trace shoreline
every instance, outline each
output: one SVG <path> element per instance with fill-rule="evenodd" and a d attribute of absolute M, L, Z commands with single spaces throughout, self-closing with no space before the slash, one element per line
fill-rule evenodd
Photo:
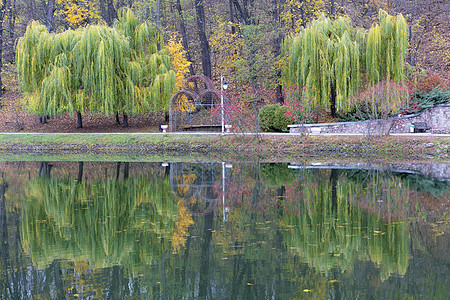
<path fill-rule="evenodd" d="M 370 139 L 361 135 L 315 135 L 303 136 L 296 134 L 260 134 L 257 139 L 256 135 L 229 134 L 222 136 L 218 134 L 198 133 L 156 133 L 122 134 L 98 133 L 94 134 L 60 133 L 44 134 L 24 133 L 14 134 L 4 133 L 0 134 L 0 160 L 6 160 L 10 157 L 15 159 L 45 156 L 53 157 L 62 156 L 76 157 L 80 155 L 94 158 L 98 157 L 131 156 L 146 158 L 153 156 L 169 159 L 174 159 L 186 156 L 215 159 L 223 158 L 235 160 L 255 159 L 279 161 L 290 161 L 321 158 L 354 160 L 367 159 L 384 162 L 405 161 L 430 161 L 449 162 L 450 137 L 446 135 L 393 135 L 385 137 L 374 137 Z"/>

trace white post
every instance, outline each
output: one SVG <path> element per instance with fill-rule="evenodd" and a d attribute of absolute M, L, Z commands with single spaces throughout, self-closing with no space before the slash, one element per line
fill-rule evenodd
<path fill-rule="evenodd" d="M 221 134 L 224 135 L 224 109 L 223 104 L 224 106 L 223 95 L 223 81 L 224 77 L 225 76 L 221 75 Z"/>

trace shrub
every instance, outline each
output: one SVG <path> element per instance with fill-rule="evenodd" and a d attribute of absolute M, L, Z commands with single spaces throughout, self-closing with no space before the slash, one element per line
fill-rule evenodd
<path fill-rule="evenodd" d="M 293 122 L 291 118 L 285 116 L 287 108 L 278 104 L 274 104 L 272 105 L 267 105 L 261 108 L 259 113 L 259 117 L 261 128 L 267 131 L 288 131 L 287 126 L 293 124 Z"/>
<path fill-rule="evenodd" d="M 290 118 L 286 117 L 287 108 L 284 106 L 278 106 L 275 111 L 273 123 L 274 127 L 277 131 L 288 131 L 288 127 L 286 126 L 293 124 L 293 120 Z"/>
<path fill-rule="evenodd" d="M 339 121 L 358 121 L 363 120 L 386 119 L 399 113 L 401 109 L 407 106 L 406 104 L 410 98 L 410 90 L 407 84 L 403 82 L 398 83 L 394 81 L 382 81 L 376 85 L 367 88 L 357 95 L 352 98 L 353 107 L 346 113 L 338 113 L 338 117 Z"/>
<path fill-rule="evenodd" d="M 285 100 L 284 105 L 287 109 L 284 117 L 291 119 L 294 124 L 317 123 L 318 116 L 317 113 L 317 108 L 310 104 L 314 101 L 309 100 L 306 92 L 311 91 L 315 91 L 306 87 L 301 88 L 297 86 L 286 86 L 283 91 Z"/>
<path fill-rule="evenodd" d="M 270 131 L 274 130 L 274 126 L 273 122 L 275 117 L 275 112 L 278 107 L 280 107 L 280 104 L 273 104 L 271 105 L 266 105 L 261 108 L 259 114 L 260 125 L 262 129 L 267 130 L 265 131 Z"/>
<path fill-rule="evenodd" d="M 448 89 L 447 83 L 445 78 L 438 74 L 436 73 L 430 72 L 423 76 L 419 77 L 417 80 L 416 84 L 416 88 L 417 92 L 424 93 L 429 93 L 435 89 L 435 88 L 439 87 L 440 90 L 444 91 Z"/>

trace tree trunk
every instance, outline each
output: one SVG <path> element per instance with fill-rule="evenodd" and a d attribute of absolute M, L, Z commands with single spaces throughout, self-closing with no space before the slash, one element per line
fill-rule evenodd
<path fill-rule="evenodd" d="M 44 115 L 40 115 L 38 116 L 39 118 L 39 123 L 45 124 L 46 122 L 47 124 L 48 116 Z"/>
<path fill-rule="evenodd" d="M 250 25 L 251 23 L 250 15 L 249 12 L 247 8 L 247 1 L 244 1 L 244 5 L 241 6 L 238 0 L 232 0 L 239 16 L 241 22 L 245 24 L 246 25 Z"/>
<path fill-rule="evenodd" d="M 84 162 L 80 161 L 79 163 L 78 161 L 78 175 L 77 179 L 78 183 L 81 183 L 83 175 L 84 166 Z"/>
<path fill-rule="evenodd" d="M 104 1 L 99 1 L 99 5 L 100 13 L 102 17 L 106 22 L 109 27 L 110 25 L 108 21 L 108 17 L 107 10 L 105 6 Z"/>
<path fill-rule="evenodd" d="M 162 34 L 161 23 L 161 0 L 157 0 L 156 5 L 156 26 L 159 33 Z M 158 39 L 157 48 L 159 52 L 161 49 L 161 45 L 159 40 Z"/>
<path fill-rule="evenodd" d="M 124 165 L 124 179 L 128 179 L 129 177 L 129 162 L 125 162 Z"/>
<path fill-rule="evenodd" d="M 336 117 L 336 96 L 337 98 L 336 92 L 336 88 L 334 84 L 335 83 L 331 83 L 330 88 L 330 99 L 331 115 L 332 117 Z"/>
<path fill-rule="evenodd" d="M 214 211 L 204 215 L 204 219 L 203 242 L 201 251 L 201 255 L 202 259 L 200 265 L 200 274 L 198 291 L 199 295 L 199 298 L 203 299 L 207 299 L 207 292 L 210 287 L 211 278 L 209 273 L 210 267 L 210 246 L 212 239 L 212 231 L 214 227 Z"/>
<path fill-rule="evenodd" d="M 3 47 L 3 24 L 7 2 L 4 0 L 1 2 L 3 3 L 0 7 L 0 97 L 3 93 L 3 85 L 1 76 L 1 72 L 3 68 L 3 58 L 2 60 L 3 55 L 2 51 Z M 0 108 L 1 106 L 1 101 L 0 103 Z"/>
<path fill-rule="evenodd" d="M 77 129 L 79 128 L 83 128 L 82 123 L 82 117 L 81 112 L 78 112 L 77 110 Z"/>
<path fill-rule="evenodd" d="M 189 46 L 187 32 L 186 34 L 185 22 L 182 11 L 182 7 L 180 1 L 181 0 L 177 0 L 176 3 L 176 8 L 178 13 L 180 25 L 180 29 L 182 36 L 183 45 L 184 49 L 186 52 L 186 57 L 187 61 L 191 62 L 189 68 L 191 76 L 195 75 L 194 69 L 193 66 L 193 62 L 190 56 Z"/>
<path fill-rule="evenodd" d="M 276 61 L 281 54 L 281 43 L 283 39 L 282 33 L 279 27 L 279 0 L 272 0 L 272 13 L 273 29 L 275 32 L 275 37 L 273 41 L 273 55 Z M 284 99 L 282 93 L 282 87 L 281 83 L 276 85 L 276 97 L 277 103 L 284 104 Z M 280 82 L 281 76 L 281 69 L 277 68 L 276 76 L 278 82 Z"/>
<path fill-rule="evenodd" d="M 330 178 L 331 192 L 332 212 L 336 212 L 337 208 L 337 203 L 338 199 L 337 192 L 337 185 L 339 174 L 337 169 L 332 169 L 331 171 Z"/>
<path fill-rule="evenodd" d="M 114 7 L 113 1 L 111 0 L 107 0 L 107 4 L 108 18 L 109 20 L 108 25 L 111 26 L 114 22 L 115 19 L 118 19 L 118 17 L 116 9 Z"/>
<path fill-rule="evenodd" d="M 116 169 L 116 180 L 118 180 L 120 176 L 120 168 L 121 162 L 117 162 Z"/>
<path fill-rule="evenodd" d="M 49 32 L 52 32 L 54 28 L 54 18 L 55 4 L 55 0 L 48 0 L 45 13 L 45 24 Z"/>
<path fill-rule="evenodd" d="M 244 32 L 244 38 L 245 44 L 249 53 L 248 56 L 248 61 L 250 77 L 250 83 L 254 91 L 257 92 L 257 76 L 255 68 L 256 58 L 255 53 L 256 49 L 254 47 L 254 41 L 252 41 L 250 36 Z M 251 25 L 251 19 L 249 11 L 247 7 L 249 2 L 245 1 L 243 3 L 241 6 L 238 0 L 232 0 L 235 8 L 240 20 L 241 24 L 246 25 Z"/>
<path fill-rule="evenodd" d="M 12 3 L 10 3 L 8 19 L 8 23 L 9 37 L 7 48 L 9 53 L 9 56 L 8 61 L 13 64 L 15 61 L 15 48 L 14 43 L 15 45 L 14 37 L 15 27 L 16 13 L 17 15 L 16 8 L 16 0 L 12 0 Z"/>
<path fill-rule="evenodd" d="M 116 122 L 116 124 L 120 125 L 119 112 L 116 112 L 115 116 Z"/>
<path fill-rule="evenodd" d="M 157 0 L 156 3 L 156 25 L 159 32 L 161 29 L 161 0 Z"/>
<path fill-rule="evenodd" d="M 234 1 L 230 0 L 229 3 L 230 18 L 230 22 L 234 24 L 234 16 L 233 2 Z M 235 26 L 233 25 L 231 28 L 231 33 L 234 34 L 235 34 L 236 30 L 235 31 Z"/>
<path fill-rule="evenodd" d="M 331 19 L 334 20 L 335 20 L 336 16 L 336 5 L 335 0 L 331 0 L 330 2 L 331 8 L 330 7 Z"/>
<path fill-rule="evenodd" d="M 50 178 L 51 168 L 54 166 L 46 162 L 41 162 L 38 174 L 38 176 L 41 176 L 45 178 Z"/>
<path fill-rule="evenodd" d="M 10 267 L 9 265 L 11 260 L 9 250 L 9 238 L 7 217 L 6 208 L 5 194 L 6 190 L 6 184 L 0 184 L 0 256 L 2 260 L 0 264 L 1 268 L 0 271 L 2 275 L 2 294 L 6 295 L 11 292 L 10 288 L 6 288 L 10 272 L 9 271 Z"/>
<path fill-rule="evenodd" d="M 128 115 L 124 113 L 123 114 L 123 128 L 127 128 L 128 126 Z"/>
<path fill-rule="evenodd" d="M 198 32 L 200 40 L 201 46 L 202 62 L 203 72 L 206 77 L 212 79 L 212 70 L 209 41 L 207 40 L 205 22 L 206 24 L 204 9 L 203 4 L 203 0 L 195 0 L 195 3 L 197 19 Z"/>

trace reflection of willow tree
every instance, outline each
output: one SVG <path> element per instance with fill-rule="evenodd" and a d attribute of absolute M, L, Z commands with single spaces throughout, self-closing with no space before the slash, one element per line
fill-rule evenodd
<path fill-rule="evenodd" d="M 293 230 L 286 238 L 286 242 L 291 249 L 295 249 L 310 265 L 321 271 L 327 271 L 335 267 L 345 270 L 353 269 L 355 260 L 369 260 L 381 266 L 381 278 L 386 278 L 393 273 L 405 274 L 408 266 L 409 252 L 409 233 L 407 224 L 400 221 L 387 220 L 372 212 L 367 212 L 364 206 L 355 205 L 357 201 L 374 202 L 383 204 L 388 203 L 389 208 L 409 200 L 401 191 L 396 180 L 387 180 L 377 177 L 368 177 L 362 182 L 354 182 L 345 177 L 339 177 L 336 181 L 336 170 L 332 170 L 330 175 L 323 171 L 305 172 L 303 177 L 291 186 L 287 186 L 287 192 L 285 206 L 286 211 L 280 224 Z"/>
<path fill-rule="evenodd" d="M 105 267 L 115 265 L 135 266 L 152 263 L 152 259 L 159 256 L 164 249 L 160 237 L 171 237 L 178 217 L 179 207 L 171 192 L 168 178 L 142 177 L 132 178 L 122 181 L 110 180 L 88 184 L 65 179 L 51 179 L 39 178 L 31 181 L 27 194 L 27 199 L 23 205 L 22 220 L 22 228 L 23 246 L 26 252 L 30 253 L 35 264 L 47 264 L 56 258 L 63 258 L 75 261 L 87 261 L 93 267 Z"/>
<path fill-rule="evenodd" d="M 262 183 L 266 186 L 271 187 L 278 187 L 283 186 L 287 184 L 291 184 L 295 178 L 293 170 L 288 168 L 288 164 L 284 163 L 261 163 L 260 174 Z"/>

